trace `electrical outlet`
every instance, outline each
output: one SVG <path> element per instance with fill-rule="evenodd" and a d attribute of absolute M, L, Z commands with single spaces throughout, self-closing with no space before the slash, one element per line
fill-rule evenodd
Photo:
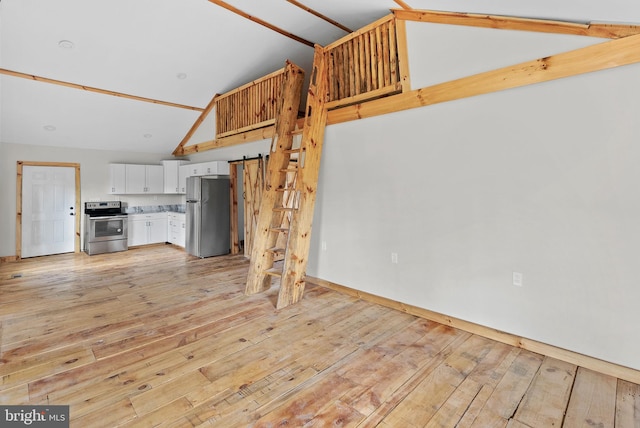
<path fill-rule="evenodd" d="M 326 241 L 322 241 L 321 243 L 321 247 L 322 251 L 326 251 L 327 249 L 327 243 Z"/>
<path fill-rule="evenodd" d="M 397 264 L 398 262 L 398 254 L 394 252 L 392 252 L 391 255 L 391 261 L 393 264 Z"/>
<path fill-rule="evenodd" d="M 523 274 L 519 272 L 514 272 L 512 273 L 512 277 L 513 285 L 515 286 L 522 287 L 523 285 Z"/>

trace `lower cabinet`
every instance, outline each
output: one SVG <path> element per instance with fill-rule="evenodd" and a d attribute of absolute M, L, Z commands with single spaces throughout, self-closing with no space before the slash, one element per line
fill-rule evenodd
<path fill-rule="evenodd" d="M 167 218 L 167 213 L 164 212 L 160 213 L 138 214 L 129 214 L 128 219 L 128 245 L 133 246 L 167 242 L 168 235 L 167 230 L 168 219 Z"/>
<path fill-rule="evenodd" d="M 167 231 L 168 237 L 168 241 L 170 243 L 184 248 L 186 241 L 185 237 L 186 229 L 186 222 L 184 213 L 177 213 L 169 212 L 168 215 L 168 227 Z"/>

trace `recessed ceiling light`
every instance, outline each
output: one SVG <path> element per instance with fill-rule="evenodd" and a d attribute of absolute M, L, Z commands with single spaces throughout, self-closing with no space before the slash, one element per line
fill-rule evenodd
<path fill-rule="evenodd" d="M 74 47 L 74 43 L 68 40 L 61 40 L 58 44 L 59 47 L 65 49 L 71 49 Z"/>
<path fill-rule="evenodd" d="M 185 73 L 178 73 L 176 76 L 178 79 L 183 80 L 187 78 L 187 74 Z"/>
<path fill-rule="evenodd" d="M 42 127 L 44 128 L 44 129 L 48 131 L 55 131 L 56 129 L 56 127 L 52 125 L 47 125 Z"/>
<path fill-rule="evenodd" d="M 148 134 L 144 134 L 143 137 L 146 138 L 151 138 L 152 136 L 152 134 L 146 133 Z"/>

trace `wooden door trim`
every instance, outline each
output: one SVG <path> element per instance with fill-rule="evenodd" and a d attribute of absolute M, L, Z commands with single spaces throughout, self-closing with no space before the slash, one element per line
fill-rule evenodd
<path fill-rule="evenodd" d="M 52 162 L 22 161 L 17 161 L 16 196 L 16 259 L 21 259 L 22 219 L 22 188 L 23 166 L 63 167 L 70 167 L 75 169 L 75 229 L 74 250 L 75 254 L 80 252 L 80 221 L 81 217 L 80 204 L 80 163 Z"/>
<path fill-rule="evenodd" d="M 237 194 L 238 190 L 238 162 L 230 162 L 230 230 L 231 254 L 240 254 L 240 250 L 238 230 L 238 198 Z"/>

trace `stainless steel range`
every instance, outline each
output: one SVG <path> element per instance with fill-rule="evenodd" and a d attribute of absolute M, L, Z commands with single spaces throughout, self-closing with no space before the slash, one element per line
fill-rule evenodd
<path fill-rule="evenodd" d="M 128 250 L 128 218 L 126 214 L 122 212 L 121 201 L 107 201 L 105 202 L 86 202 L 84 210 L 85 216 L 85 229 L 84 238 L 85 252 L 90 255 L 114 252 Z"/>

